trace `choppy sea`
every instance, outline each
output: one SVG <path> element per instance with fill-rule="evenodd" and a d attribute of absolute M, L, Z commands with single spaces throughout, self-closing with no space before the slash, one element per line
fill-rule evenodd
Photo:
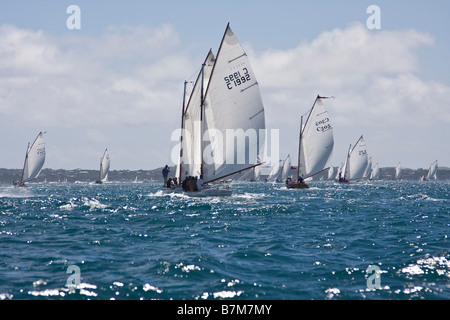
<path fill-rule="evenodd" d="M 311 189 L 287 190 L 281 183 L 233 183 L 234 196 L 219 198 L 192 198 L 179 194 L 164 194 L 159 183 L 107 183 L 100 185 L 85 183 L 32 183 L 26 188 L 15 188 L 9 185 L 0 185 L 0 300 L 61 299 L 65 300 L 94 299 L 232 300 L 377 299 L 450 299 L 450 182 L 377 181 L 346 184 L 330 182 L 311 182 Z"/>

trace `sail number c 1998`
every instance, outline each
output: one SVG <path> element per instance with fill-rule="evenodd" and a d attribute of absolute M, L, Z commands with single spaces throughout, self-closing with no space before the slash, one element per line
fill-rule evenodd
<path fill-rule="evenodd" d="M 239 71 L 229 75 L 225 77 L 224 78 L 225 81 L 228 89 L 230 90 L 247 82 L 251 80 L 251 78 L 247 68 L 242 68 L 242 73 Z"/>

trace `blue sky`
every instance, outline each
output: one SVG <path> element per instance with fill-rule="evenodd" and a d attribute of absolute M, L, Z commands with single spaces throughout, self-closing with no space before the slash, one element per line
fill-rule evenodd
<path fill-rule="evenodd" d="M 442 1 L 130 1 L 6 1 L 0 2 L 0 132 L 3 147 L 0 156 L 0 168 L 21 168 L 27 142 L 33 140 L 39 131 L 46 131 L 47 151 L 46 168 L 76 168 L 97 169 L 100 157 L 107 146 L 110 152 L 112 169 L 152 169 L 171 162 L 170 153 L 176 143 L 170 141 L 171 132 L 179 127 L 183 80 L 193 77 L 209 48 L 216 52 L 228 21 L 247 52 L 260 85 L 266 112 L 266 127 L 280 130 L 280 157 L 284 158 L 289 153 L 295 163 L 299 117 L 309 109 L 317 94 L 332 95 L 337 99 L 327 101 L 326 107 L 334 121 L 335 146 L 332 162 L 335 167 L 344 161 L 348 146 L 364 134 L 369 154 L 374 162 L 383 166 L 426 167 L 437 159 L 441 166 L 450 166 L 450 115 L 448 99 L 450 95 L 450 45 L 448 39 L 450 3 Z M 70 30 L 66 27 L 67 7 L 76 3 L 81 9 L 81 30 Z M 366 8 L 373 3 L 381 8 L 381 30 L 368 30 Z"/>

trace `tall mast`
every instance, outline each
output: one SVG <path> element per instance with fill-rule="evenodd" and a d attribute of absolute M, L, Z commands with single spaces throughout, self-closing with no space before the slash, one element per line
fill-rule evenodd
<path fill-rule="evenodd" d="M 204 147 L 203 139 L 204 131 L 204 119 L 203 121 L 204 115 L 204 73 L 205 63 L 202 64 L 201 77 L 201 91 L 200 108 L 201 108 L 200 112 L 201 129 L 200 127 L 201 134 L 200 132 L 201 142 L 201 161 L 200 174 L 201 178 L 203 178 L 204 170 L 203 151 Z"/>
<path fill-rule="evenodd" d="M 303 117 L 302 115 L 301 118 L 300 128 L 299 141 L 299 145 L 298 162 L 298 170 L 297 181 L 300 181 L 301 173 L 301 153 L 302 135 Z"/>
<path fill-rule="evenodd" d="M 104 153 L 100 160 L 100 166 L 99 177 L 98 181 L 101 182 L 102 178 L 102 171 L 103 163 Z"/>
<path fill-rule="evenodd" d="M 178 182 L 181 183 L 182 177 L 182 167 L 183 147 L 183 138 L 185 126 L 184 119 L 185 114 L 186 90 L 187 82 L 185 79 L 184 84 L 184 89 L 182 110 L 181 125 L 180 145 L 180 161 Z"/>
<path fill-rule="evenodd" d="M 25 167 L 27 161 L 28 155 L 30 148 L 30 143 L 28 143 L 27 148 L 26 155 L 24 161 L 24 163 L 22 173 L 20 181 L 20 185 L 24 184 L 23 183 L 23 179 L 24 175 Z"/>

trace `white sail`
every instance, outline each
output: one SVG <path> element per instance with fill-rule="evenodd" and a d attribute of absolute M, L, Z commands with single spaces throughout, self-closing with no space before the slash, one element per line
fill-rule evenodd
<path fill-rule="evenodd" d="M 202 150 L 202 139 L 201 110 L 202 98 L 213 67 L 215 58 L 212 52 L 210 51 L 207 56 L 203 65 L 203 66 L 198 75 L 191 93 L 187 101 L 186 106 L 183 106 L 182 125 L 182 139 L 180 156 L 176 175 L 182 182 L 186 176 L 201 176 Z"/>
<path fill-rule="evenodd" d="M 379 178 L 380 172 L 380 168 L 378 164 L 378 162 L 372 169 L 369 179 L 370 177 L 370 180 L 378 180 Z"/>
<path fill-rule="evenodd" d="M 343 176 L 344 169 L 344 165 L 346 164 L 341 163 L 341 164 L 337 169 L 335 177 L 335 180 L 339 180 L 340 176 Z"/>
<path fill-rule="evenodd" d="M 264 108 L 258 83 L 252 69 L 247 55 L 239 43 L 229 26 L 227 26 L 214 65 L 206 92 L 204 104 L 205 109 L 203 171 L 205 183 L 223 178 L 237 172 L 250 168 L 261 161 L 264 150 L 265 135 L 259 134 L 265 130 Z"/>
<path fill-rule="evenodd" d="M 44 164 L 45 160 L 46 153 L 45 148 L 45 143 L 42 132 L 40 132 L 35 140 L 31 146 L 27 148 L 27 152 L 26 154 L 22 177 L 21 181 L 22 183 L 30 181 L 37 178 Z"/>
<path fill-rule="evenodd" d="M 307 178 L 327 168 L 332 154 L 334 144 L 333 131 L 330 118 L 323 104 L 322 97 L 318 96 L 313 106 L 310 111 L 307 119 L 301 131 L 299 154 L 300 159 L 299 170 L 299 177 Z"/>
<path fill-rule="evenodd" d="M 431 164 L 428 172 L 426 178 L 426 180 L 434 179 L 435 181 L 437 178 L 437 174 L 438 164 L 437 160 Z"/>
<path fill-rule="evenodd" d="M 279 175 L 282 169 L 282 160 L 280 160 L 273 165 L 271 170 L 266 180 L 271 182 L 276 180 L 276 179 Z"/>
<path fill-rule="evenodd" d="M 353 148 L 348 154 L 346 168 L 345 166 L 344 178 L 348 180 L 357 180 L 362 179 L 365 169 L 368 163 L 368 158 L 366 149 L 366 145 L 364 141 L 363 136 L 361 136 Z"/>
<path fill-rule="evenodd" d="M 278 182 L 285 182 L 286 178 L 287 178 L 291 168 L 291 159 L 289 154 L 284 161 L 280 172 L 276 180 Z"/>
<path fill-rule="evenodd" d="M 371 157 L 369 157 L 367 165 L 363 175 L 363 179 L 368 179 L 370 175 L 372 168 L 372 161 Z"/>
<path fill-rule="evenodd" d="M 335 173 L 334 167 L 330 166 L 329 170 L 328 171 L 328 180 L 333 180 L 335 175 L 334 171 Z"/>
<path fill-rule="evenodd" d="M 257 166 L 253 168 L 253 178 L 250 180 L 254 181 L 258 181 L 260 180 L 261 170 L 261 166 Z"/>
<path fill-rule="evenodd" d="M 107 149 L 106 149 L 101 159 L 100 164 L 100 168 L 99 181 L 105 182 L 107 179 L 110 167 L 110 159 L 109 154 Z"/>
<path fill-rule="evenodd" d="M 402 168 L 401 170 L 401 164 L 399 163 L 395 169 L 395 180 L 399 180 L 401 177 Z"/>

